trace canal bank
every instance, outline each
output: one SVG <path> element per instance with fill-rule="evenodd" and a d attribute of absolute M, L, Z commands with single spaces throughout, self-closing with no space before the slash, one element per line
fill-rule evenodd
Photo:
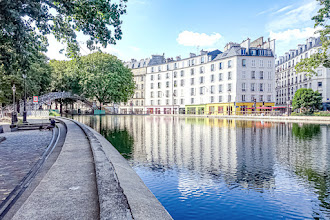
<path fill-rule="evenodd" d="M 124 158 L 114 149 L 112 145 L 90 128 L 75 121 L 59 118 L 58 120 L 64 123 L 67 128 L 67 135 L 63 146 L 55 162 L 23 204 L 18 209 L 11 219 L 160 219 L 171 219 L 171 217 L 165 209 L 154 196 L 132 169 Z"/>
<path fill-rule="evenodd" d="M 178 114 L 174 115 L 162 114 L 151 114 L 147 116 L 151 116 L 155 117 L 162 116 L 167 116 L 167 117 L 171 116 L 185 118 L 189 117 L 204 118 L 226 119 L 248 120 L 253 121 L 262 121 L 283 122 L 288 122 L 299 123 L 304 122 L 302 123 L 330 124 L 330 117 L 318 116 L 264 116 L 258 115 L 260 116 L 240 115 L 200 115 L 192 114 L 182 115 Z"/>

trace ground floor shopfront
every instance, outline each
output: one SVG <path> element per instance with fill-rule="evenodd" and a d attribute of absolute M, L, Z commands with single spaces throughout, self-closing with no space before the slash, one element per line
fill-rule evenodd
<path fill-rule="evenodd" d="M 238 103 L 232 102 L 230 103 L 215 103 L 196 105 L 186 105 L 185 108 L 185 112 L 188 114 L 209 115 L 239 115 L 252 114 L 257 112 L 259 112 L 257 113 L 274 111 L 273 107 L 275 106 L 275 102 L 256 102 L 258 103 L 250 102 L 244 102 Z"/>

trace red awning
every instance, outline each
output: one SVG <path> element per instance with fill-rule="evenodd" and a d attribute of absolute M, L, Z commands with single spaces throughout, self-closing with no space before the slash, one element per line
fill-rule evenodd
<path fill-rule="evenodd" d="M 286 106 L 274 106 L 273 109 L 281 109 L 288 108 Z"/>
<path fill-rule="evenodd" d="M 271 110 L 273 108 L 271 107 L 257 107 L 257 109 L 264 109 Z"/>

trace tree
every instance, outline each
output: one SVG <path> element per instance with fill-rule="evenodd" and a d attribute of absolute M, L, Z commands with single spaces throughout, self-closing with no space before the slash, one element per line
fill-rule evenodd
<path fill-rule="evenodd" d="M 122 62 L 112 55 L 100 52 L 95 53 L 81 57 L 78 61 L 78 68 L 76 69 L 81 75 L 81 83 L 83 90 L 83 95 L 88 98 L 97 98 L 101 105 L 105 103 L 114 103 L 127 102 L 131 98 L 134 93 L 135 86 L 135 82 L 133 80 L 133 75 L 130 69 L 124 66 Z"/>
<path fill-rule="evenodd" d="M 317 0 L 320 4 L 321 8 L 319 10 L 317 15 L 312 18 L 315 22 L 314 28 L 320 28 L 319 32 L 320 34 L 320 38 L 322 43 L 322 47 L 317 51 L 318 52 L 313 54 L 308 58 L 302 59 L 295 67 L 297 73 L 302 72 L 306 72 L 308 76 L 309 75 L 317 75 L 316 71 L 314 70 L 320 66 L 323 66 L 329 68 L 330 66 L 330 58 L 328 54 L 328 51 L 330 43 L 329 32 L 330 34 L 330 25 L 327 24 L 329 20 L 330 16 L 330 0 Z"/>
<path fill-rule="evenodd" d="M 294 110 L 299 109 L 303 112 L 309 112 L 313 113 L 314 111 L 322 108 L 322 98 L 318 91 L 314 91 L 311 89 L 302 88 L 297 90 L 292 101 L 292 106 Z"/>

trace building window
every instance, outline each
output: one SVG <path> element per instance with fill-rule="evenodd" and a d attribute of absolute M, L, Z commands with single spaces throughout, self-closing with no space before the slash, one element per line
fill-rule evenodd
<path fill-rule="evenodd" d="M 167 70 L 169 70 L 169 64 L 167 64 Z"/>
<path fill-rule="evenodd" d="M 267 65 L 268 67 L 272 67 L 272 61 L 269 60 Z M 293 61 L 293 67 L 294 65 L 294 59 Z"/>
<path fill-rule="evenodd" d="M 222 62 L 220 62 L 219 64 L 219 68 L 221 71 L 222 67 Z"/>
<path fill-rule="evenodd" d="M 242 66 L 245 67 L 246 67 L 246 59 L 242 59 Z"/>
<path fill-rule="evenodd" d="M 322 87 L 322 82 L 318 82 L 318 87 Z"/>
<path fill-rule="evenodd" d="M 251 95 L 251 101 L 255 101 L 255 95 Z"/>
<path fill-rule="evenodd" d="M 158 83 L 158 89 L 162 88 L 161 87 L 161 83 Z"/>
<path fill-rule="evenodd" d="M 204 93 L 204 87 L 200 87 L 200 95 L 203 95 Z"/>
<path fill-rule="evenodd" d="M 192 96 L 195 95 L 195 92 L 194 88 L 191 88 L 191 94 Z"/>
<path fill-rule="evenodd" d="M 182 69 L 181 73 L 181 77 L 185 76 L 184 75 L 184 71 Z"/>
<path fill-rule="evenodd" d="M 152 82 L 151 85 L 151 89 L 155 88 L 154 87 Z"/>
<path fill-rule="evenodd" d="M 222 81 L 222 73 L 219 73 L 219 81 Z"/>
<path fill-rule="evenodd" d="M 264 67 L 264 63 L 263 60 L 259 60 L 259 67 Z"/>
<path fill-rule="evenodd" d="M 162 96 L 162 92 L 158 91 L 158 98 L 161 98 Z"/>
<path fill-rule="evenodd" d="M 184 86 L 184 80 L 182 78 L 181 82 L 181 86 Z"/>
<path fill-rule="evenodd" d="M 242 83 L 242 91 L 246 91 L 246 84 L 244 83 Z"/>
<path fill-rule="evenodd" d="M 177 87 L 177 82 L 178 81 L 174 80 L 174 87 Z"/>
<path fill-rule="evenodd" d="M 211 71 L 214 71 L 214 64 L 211 64 Z"/>
<path fill-rule="evenodd" d="M 255 71 L 252 71 L 251 74 L 251 79 L 255 79 Z"/>
<path fill-rule="evenodd" d="M 242 95 L 242 101 L 247 101 L 245 99 L 245 95 Z"/>
<path fill-rule="evenodd" d="M 270 72 L 268 72 L 268 79 L 272 79 L 272 73 Z"/>
<path fill-rule="evenodd" d="M 204 67 L 202 65 L 200 68 L 200 73 L 204 73 Z"/>
<path fill-rule="evenodd" d="M 226 90 L 231 91 L 231 83 L 230 83 L 226 86 L 228 86 L 228 89 Z"/>
<path fill-rule="evenodd" d="M 158 75 L 158 80 L 162 79 L 161 78 L 161 75 L 159 73 Z"/>
<path fill-rule="evenodd" d="M 191 71 L 191 75 L 194 75 L 194 69 L 192 67 Z"/>
<path fill-rule="evenodd" d="M 231 102 L 231 95 L 228 95 L 228 102 Z"/>
<path fill-rule="evenodd" d="M 152 99 L 151 101 L 151 105 L 155 104 L 154 103 Z"/>
<path fill-rule="evenodd" d="M 177 90 L 174 90 L 174 91 L 173 95 L 176 96 L 177 96 Z"/>
<path fill-rule="evenodd" d="M 263 95 L 260 95 L 259 97 L 259 101 L 263 101 Z"/>
<path fill-rule="evenodd" d="M 154 71 L 154 67 L 152 67 L 151 70 L 152 74 Z"/>
<path fill-rule="evenodd" d="M 191 85 L 194 85 L 194 78 L 191 78 Z"/>
<path fill-rule="evenodd" d="M 260 79 L 263 79 L 263 71 L 260 71 Z"/>
<path fill-rule="evenodd" d="M 228 67 L 229 69 L 232 65 L 232 61 L 230 59 L 228 62 Z"/>
<path fill-rule="evenodd" d="M 317 70 L 317 76 L 322 76 L 322 68 L 321 70 Z"/>
<path fill-rule="evenodd" d="M 169 105 L 169 99 L 166 99 L 166 105 Z"/>
<path fill-rule="evenodd" d="M 144 77 L 142 75 L 140 79 L 142 82 L 144 79 Z"/>
<path fill-rule="evenodd" d="M 251 83 L 251 91 L 255 91 L 255 84 L 253 83 Z"/>
<path fill-rule="evenodd" d="M 228 80 L 231 80 L 232 78 L 231 72 L 228 72 Z"/>
<path fill-rule="evenodd" d="M 219 87 L 219 93 L 223 92 L 222 91 L 222 84 L 220 84 Z"/>
<path fill-rule="evenodd" d="M 261 83 L 259 84 L 260 90 L 261 91 L 263 91 L 263 83 Z"/>
<path fill-rule="evenodd" d="M 174 78 L 177 78 L 177 72 L 172 73 L 174 74 Z"/>
<path fill-rule="evenodd" d="M 177 63 L 174 63 L 174 68 L 177 69 Z"/>
<path fill-rule="evenodd" d="M 184 103 L 184 99 L 181 99 L 180 103 L 183 105 Z"/>
<path fill-rule="evenodd" d="M 191 104 L 195 103 L 194 102 L 194 98 L 191 98 Z"/>
<path fill-rule="evenodd" d="M 161 103 L 160 99 L 159 101 L 158 99 L 158 105 L 162 104 Z"/>
<path fill-rule="evenodd" d="M 201 63 L 204 63 L 204 57 L 201 57 Z"/>
<path fill-rule="evenodd" d="M 211 76 L 211 80 L 210 78 L 211 82 L 214 82 L 214 77 L 215 79 L 214 74 L 212 74 Z"/>
<path fill-rule="evenodd" d="M 154 93 L 152 91 L 150 94 L 151 99 L 152 98 L 154 98 Z"/>
<path fill-rule="evenodd" d="M 210 88 L 211 90 L 211 94 L 214 94 L 215 90 L 215 86 L 211 86 Z"/>
<path fill-rule="evenodd" d="M 267 101 L 271 101 L 271 95 L 268 95 L 267 97 Z"/>
<path fill-rule="evenodd" d="M 210 100 L 212 104 L 214 101 L 214 96 L 211 96 L 211 100 Z"/>
<path fill-rule="evenodd" d="M 219 102 L 222 102 L 222 96 L 219 96 Z"/>
<path fill-rule="evenodd" d="M 202 77 L 204 76 L 200 77 L 200 84 L 203 84 L 204 82 L 204 77 Z"/>
<path fill-rule="evenodd" d="M 252 62 L 251 65 L 252 67 L 256 67 L 256 61 L 254 60 L 250 61 Z"/>
<path fill-rule="evenodd" d="M 151 81 L 155 80 L 154 79 L 154 75 L 151 75 Z"/>

